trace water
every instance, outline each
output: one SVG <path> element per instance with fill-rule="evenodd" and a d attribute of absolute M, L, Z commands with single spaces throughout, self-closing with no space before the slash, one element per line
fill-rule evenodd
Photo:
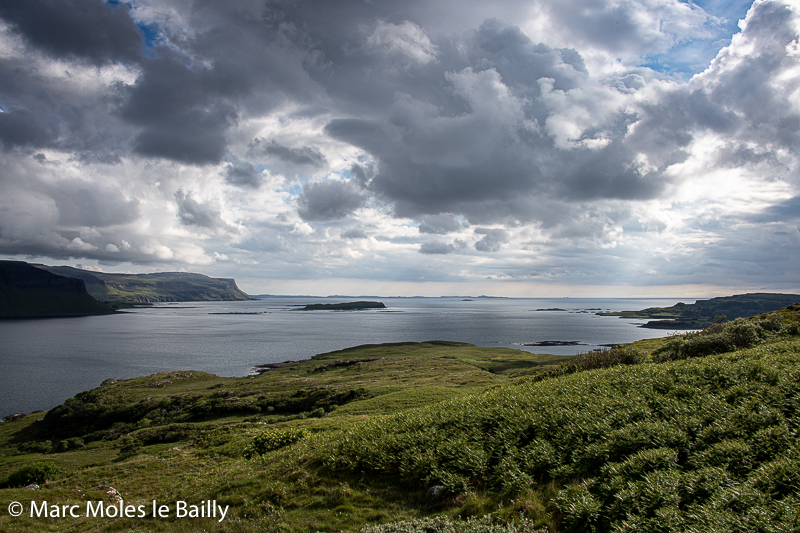
<path fill-rule="evenodd" d="M 162 304 L 157 308 L 139 308 L 119 315 L 57 319 L 0 321 L 0 415 L 49 409 L 81 391 L 99 386 L 105 378 L 123 379 L 173 370 L 198 370 L 225 376 L 245 376 L 258 364 L 307 359 L 313 355 L 362 344 L 410 341 L 447 340 L 490 346 L 517 348 L 537 353 L 575 354 L 607 345 L 667 335 L 667 331 L 638 328 L 639 321 L 594 315 L 598 309 L 615 311 L 669 306 L 680 301 L 673 299 L 477 299 L 465 302 L 460 298 L 379 298 L 389 309 L 351 312 L 322 311 L 300 312 L 294 306 L 312 303 L 331 303 L 354 300 L 282 297 L 243 302 L 215 302 Z M 520 344 L 550 340 L 583 342 L 581 346 L 529 347 Z M 565 311 L 536 311 L 558 307 Z M 215 314 L 211 313 L 255 313 L 259 314 Z"/>

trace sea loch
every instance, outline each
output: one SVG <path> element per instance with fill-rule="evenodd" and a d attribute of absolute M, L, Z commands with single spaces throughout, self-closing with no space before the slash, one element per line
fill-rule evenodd
<path fill-rule="evenodd" d="M 356 298 L 382 301 L 387 309 L 352 311 L 298 311 L 301 307 L 316 303 L 334 303 L 355 300 L 344 298 L 272 297 L 254 301 L 234 302 L 188 302 L 133 309 L 118 315 L 0 322 L 0 416 L 49 409 L 81 391 L 95 387 L 108 378 L 121 379 L 174 370 L 198 370 L 226 376 L 246 376 L 256 365 L 308 358 L 316 354 L 363 344 L 412 341 L 443 340 L 465 342 L 483 346 L 511 347 L 539 353 L 576 354 L 609 345 L 668 335 L 669 331 L 638 328 L 640 321 L 595 315 L 599 311 L 614 311 L 672 305 L 680 301 L 692 303 L 695 299 L 576 299 L 414 298 Z M 570 341 L 579 343 L 571 346 L 523 346 L 544 341 Z"/>

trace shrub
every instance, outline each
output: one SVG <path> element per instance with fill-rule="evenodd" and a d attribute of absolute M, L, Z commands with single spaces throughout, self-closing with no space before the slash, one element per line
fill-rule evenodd
<path fill-rule="evenodd" d="M 307 437 L 308 433 L 303 429 L 290 429 L 283 430 L 269 430 L 254 437 L 252 442 L 245 448 L 244 457 L 248 459 L 275 450 L 285 447 Z"/>
<path fill-rule="evenodd" d="M 702 331 L 673 337 L 660 348 L 653 352 L 653 361 L 662 362 L 719 354 L 752 347 L 771 336 L 782 333 L 784 329 L 779 317 L 771 315 L 757 321 L 740 318 L 725 324 L 716 324 Z"/>
<path fill-rule="evenodd" d="M 48 453 L 53 449 L 52 443 L 49 439 L 45 441 L 29 441 L 19 445 L 18 449 L 23 453 Z"/>
<path fill-rule="evenodd" d="M 603 350 L 581 354 L 560 365 L 555 369 L 546 375 L 549 377 L 571 374 L 576 372 L 625 365 L 634 365 L 646 362 L 647 358 L 644 354 L 630 346 L 618 346 L 607 350 Z"/>
<path fill-rule="evenodd" d="M 49 462 L 36 462 L 27 465 L 14 472 L 8 479 L 7 484 L 11 487 L 23 487 L 34 483 L 41 484 L 47 481 L 53 481 L 66 474 L 68 470 Z"/>
<path fill-rule="evenodd" d="M 118 458 L 122 459 L 134 456 L 138 454 L 141 448 L 141 443 L 131 436 L 127 436 L 120 440 L 120 448 Z"/>

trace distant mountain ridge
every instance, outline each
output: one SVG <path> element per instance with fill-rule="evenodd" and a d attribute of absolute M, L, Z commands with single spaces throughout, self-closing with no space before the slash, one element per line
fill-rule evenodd
<path fill-rule="evenodd" d="M 25 318 L 48 317 L 79 316 L 109 314 L 115 312 L 110 307 L 99 302 L 88 293 L 83 280 L 58 275 L 35 267 L 25 262 L 17 261 L 0 261 L 0 318 Z"/>
<path fill-rule="evenodd" d="M 249 295 L 240 290 L 233 278 L 212 278 L 202 274 L 193 273 L 171 272 L 144 274 L 125 274 L 88 271 L 65 266 L 33 265 L 42 270 L 62 276 L 79 279 L 85 283 L 87 291 L 96 299 L 113 307 L 129 307 L 136 304 L 190 301 L 240 301 L 252 299 Z"/>

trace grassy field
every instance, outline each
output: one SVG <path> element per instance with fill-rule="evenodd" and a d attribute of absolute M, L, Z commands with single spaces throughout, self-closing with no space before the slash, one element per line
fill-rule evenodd
<path fill-rule="evenodd" d="M 800 306 L 778 314 L 716 326 L 705 332 L 650 341 L 572 358 L 447 342 L 407 343 L 361 346 L 280 365 L 254 377 L 224 378 L 199 372 L 181 371 L 107 383 L 78 395 L 47 413 L 34 413 L 0 425 L 0 480 L 9 480 L 0 493 L 0 531 L 343 531 L 384 532 L 651 531 L 792 531 L 800 529 L 800 447 L 796 444 L 800 418 Z M 116 489 L 134 517 L 85 517 L 87 502 L 118 506 Z M 228 509 L 225 517 L 177 517 L 177 501 Z M 50 518 L 30 516 L 31 502 L 50 504 Z M 15 519 L 5 508 L 12 502 L 21 502 L 25 514 Z M 169 506 L 164 517 L 153 517 L 152 501 Z M 63 517 L 63 505 L 71 505 L 79 517 Z M 39 491 L 20 487 L 33 479 L 41 482 Z"/>

